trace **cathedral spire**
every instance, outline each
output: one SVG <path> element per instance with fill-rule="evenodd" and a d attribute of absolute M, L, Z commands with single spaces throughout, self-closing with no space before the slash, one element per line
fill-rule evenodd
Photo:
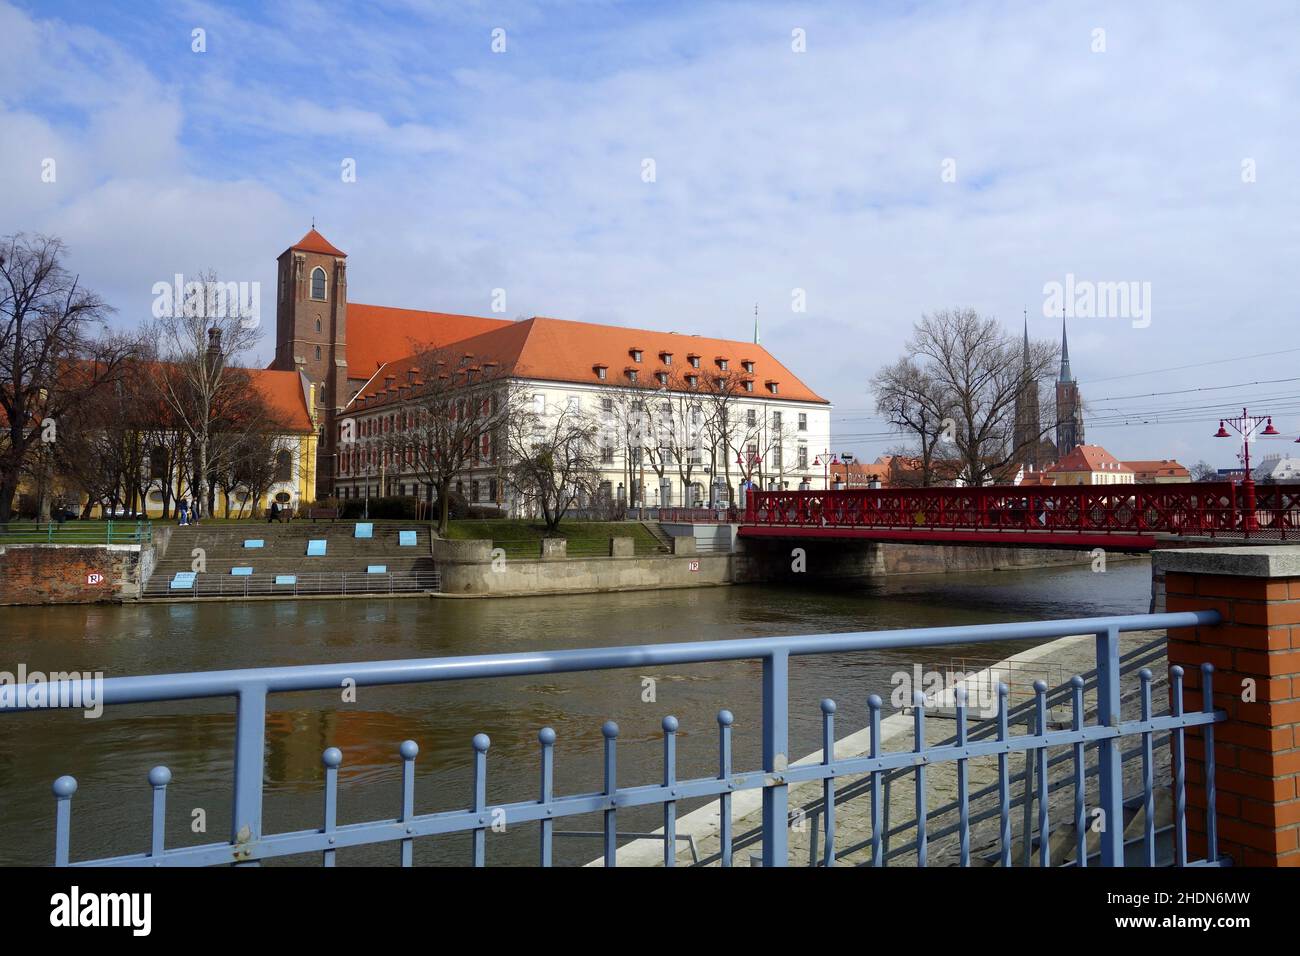
<path fill-rule="evenodd" d="M 1027 307 L 1024 311 L 1024 328 L 1023 363 L 1025 368 L 1029 368 L 1029 353 L 1030 355 L 1027 317 Z"/>
<path fill-rule="evenodd" d="M 1062 352 L 1060 372 L 1058 381 L 1063 382 L 1068 382 L 1073 381 L 1070 365 L 1068 350 L 1068 342 L 1065 316 L 1063 311 L 1062 320 Z"/>

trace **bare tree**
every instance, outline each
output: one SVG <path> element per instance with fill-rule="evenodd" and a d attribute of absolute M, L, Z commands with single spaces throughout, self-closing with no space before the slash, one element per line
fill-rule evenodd
<path fill-rule="evenodd" d="M 396 469 L 410 471 L 435 489 L 439 506 L 439 534 L 446 535 L 449 529 L 451 488 L 458 477 L 499 460 L 509 422 L 525 400 L 521 392 L 508 388 L 506 368 L 489 356 L 465 356 L 461 351 L 426 346 L 416 353 L 406 370 L 407 380 L 401 383 L 393 375 L 390 392 L 397 401 L 392 411 L 383 417 L 382 428 L 374 449 L 394 461 Z"/>
<path fill-rule="evenodd" d="M 920 486 L 933 485 L 935 457 L 945 433 L 945 423 L 954 423 L 951 412 L 952 395 L 922 367 L 914 357 L 907 356 L 879 370 L 870 383 L 875 397 L 877 410 L 892 426 L 915 440 L 921 467 L 916 481 Z"/>
<path fill-rule="evenodd" d="M 252 430 L 257 426 L 250 414 L 240 414 L 240 399 L 253 393 L 246 370 L 239 368 L 234 360 L 255 345 L 261 334 L 258 325 L 231 303 L 228 287 L 209 270 L 185 286 L 184 300 L 154 319 L 150 336 L 168 368 L 155 378 L 158 393 L 188 441 L 192 455 L 189 478 L 195 498 L 205 503 L 210 514 L 213 502 L 212 475 L 228 468 L 240 435 Z M 219 443 L 216 436 L 225 433 Z"/>
<path fill-rule="evenodd" d="M 1191 474 L 1192 481 L 1198 482 L 1219 480 L 1219 475 L 1217 469 L 1204 460 L 1200 460 L 1189 469 Z"/>
<path fill-rule="evenodd" d="M 575 403 L 567 404 L 540 412 L 530 408 L 510 421 L 507 428 L 511 481 L 522 500 L 536 506 L 544 520 L 548 531 L 555 531 L 566 513 L 581 500 L 594 496 L 598 488 L 599 468 L 597 444 L 599 424 L 595 418 Z"/>
<path fill-rule="evenodd" d="M 907 346 L 913 358 L 888 369 L 876 397 L 900 429 L 922 441 L 931 472 L 936 459 L 951 457 L 959 467 L 959 476 L 969 485 L 983 485 L 1013 462 L 1022 459 L 1028 445 L 1018 446 L 1015 434 L 1015 402 L 1026 382 L 1036 382 L 1046 375 L 1057 356 L 1055 346 L 1032 342 L 1026 355 L 1018 338 L 1008 333 L 992 318 L 984 319 L 971 309 L 937 312 L 918 321 Z M 930 436 L 937 415 L 940 428 L 937 443 Z M 943 455 L 941 446 L 951 438 L 953 455 Z M 1050 432 L 1050 426 L 1042 430 L 1035 442 Z"/>
<path fill-rule="evenodd" d="M 127 338 L 110 336 L 104 323 L 111 310 L 96 294 L 82 287 L 77 278 L 63 267 L 65 247 L 58 238 L 17 234 L 0 241 L 0 411 L 3 415 L 5 434 L 0 446 L 0 521 L 9 520 L 18 486 L 38 444 L 57 441 L 58 422 L 100 385 L 115 378 L 137 344 Z M 42 481 L 46 481 L 52 456 L 46 453 L 38 463 Z"/>

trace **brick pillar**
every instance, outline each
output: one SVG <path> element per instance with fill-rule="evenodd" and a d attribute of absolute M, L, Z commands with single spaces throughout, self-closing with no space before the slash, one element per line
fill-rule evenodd
<path fill-rule="evenodd" d="M 1213 663 L 1214 705 L 1228 713 L 1228 721 L 1214 727 L 1219 852 L 1241 866 L 1300 866 L 1300 626 L 1300 547 L 1264 546 L 1155 552 L 1153 566 L 1164 573 L 1167 611 L 1217 609 L 1224 619 L 1219 626 L 1169 630 L 1168 661 L 1185 668 L 1185 709 L 1198 710 L 1201 705 L 1201 663 Z M 1187 730 L 1187 782 L 1189 859 L 1206 856 L 1204 732 L 1200 727 Z"/>

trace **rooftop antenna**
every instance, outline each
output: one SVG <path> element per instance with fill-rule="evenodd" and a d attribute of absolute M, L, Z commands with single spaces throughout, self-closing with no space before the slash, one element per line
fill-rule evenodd
<path fill-rule="evenodd" d="M 759 312 L 758 305 L 756 302 L 754 309 L 754 344 L 758 345 L 760 342 L 759 321 L 758 314 Z"/>

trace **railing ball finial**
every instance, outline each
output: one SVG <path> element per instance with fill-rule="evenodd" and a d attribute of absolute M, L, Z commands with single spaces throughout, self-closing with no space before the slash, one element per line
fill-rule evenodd
<path fill-rule="evenodd" d="M 604 737 L 608 739 L 615 739 L 619 734 L 619 727 L 617 723 L 612 720 L 607 720 L 602 726 L 601 730 Z"/>
<path fill-rule="evenodd" d="M 168 785 L 172 778 L 172 774 L 168 767 L 159 765 L 151 769 L 148 774 L 148 780 L 151 785 L 156 788 L 164 787 Z"/>
<path fill-rule="evenodd" d="M 539 731 L 538 738 L 540 743 L 549 746 L 554 744 L 557 738 L 555 730 L 548 726 L 543 728 Z"/>
<path fill-rule="evenodd" d="M 734 716 L 728 709 L 721 709 L 717 716 L 717 721 L 720 726 L 726 727 L 731 726 L 734 722 Z"/>
<path fill-rule="evenodd" d="M 479 733 L 474 735 L 472 742 L 472 746 L 476 752 L 484 753 L 490 748 L 490 738 L 485 733 Z"/>
<path fill-rule="evenodd" d="M 883 705 L 883 700 L 878 694 L 874 694 L 869 695 L 867 703 L 871 710 L 879 710 Z"/>
<path fill-rule="evenodd" d="M 56 797 L 65 798 L 71 797 L 76 791 L 79 786 L 75 777 L 68 775 L 64 775 L 56 779 L 53 784 L 52 790 Z"/>
<path fill-rule="evenodd" d="M 409 739 L 402 742 L 399 748 L 399 752 L 402 758 L 408 760 L 413 760 L 417 755 L 419 751 L 418 744 L 414 741 Z"/>
<path fill-rule="evenodd" d="M 1045 680 L 1041 679 L 1036 679 L 1033 684 L 1034 689 L 1037 694 L 1045 694 L 1047 690 L 1047 685 Z"/>
<path fill-rule="evenodd" d="M 1171 667 L 1170 672 L 1174 680 L 1181 680 L 1183 677 L 1185 672 L 1183 666 L 1175 664 Z"/>
<path fill-rule="evenodd" d="M 835 713 L 836 709 L 836 705 L 835 701 L 829 698 L 825 698 L 820 701 L 820 708 L 823 714 L 829 715 Z"/>
<path fill-rule="evenodd" d="M 1215 670 L 1214 664 L 1206 662 L 1201 665 L 1201 669 L 1202 673 L 1207 675 L 1212 674 Z"/>
<path fill-rule="evenodd" d="M 678 719 L 675 716 L 669 715 L 663 718 L 662 723 L 663 730 L 668 733 L 673 733 L 677 732 L 679 725 Z"/>
<path fill-rule="evenodd" d="M 1070 680 L 1071 687 L 1075 689 L 1079 689 L 1083 687 L 1085 682 L 1081 675 L 1074 675 Z"/>
<path fill-rule="evenodd" d="M 340 749 L 336 747 L 330 747 L 325 750 L 322 755 L 322 761 L 324 765 L 329 768 L 337 768 L 341 765 L 342 759 L 342 754 Z"/>
<path fill-rule="evenodd" d="M 1153 678 L 1152 671 L 1146 667 L 1142 667 L 1139 672 L 1139 678 L 1143 683 L 1150 682 Z"/>
<path fill-rule="evenodd" d="M 999 682 L 997 686 L 997 693 L 999 697 L 1004 699 L 1009 697 L 1010 692 L 1009 685 L 1004 682 Z"/>

